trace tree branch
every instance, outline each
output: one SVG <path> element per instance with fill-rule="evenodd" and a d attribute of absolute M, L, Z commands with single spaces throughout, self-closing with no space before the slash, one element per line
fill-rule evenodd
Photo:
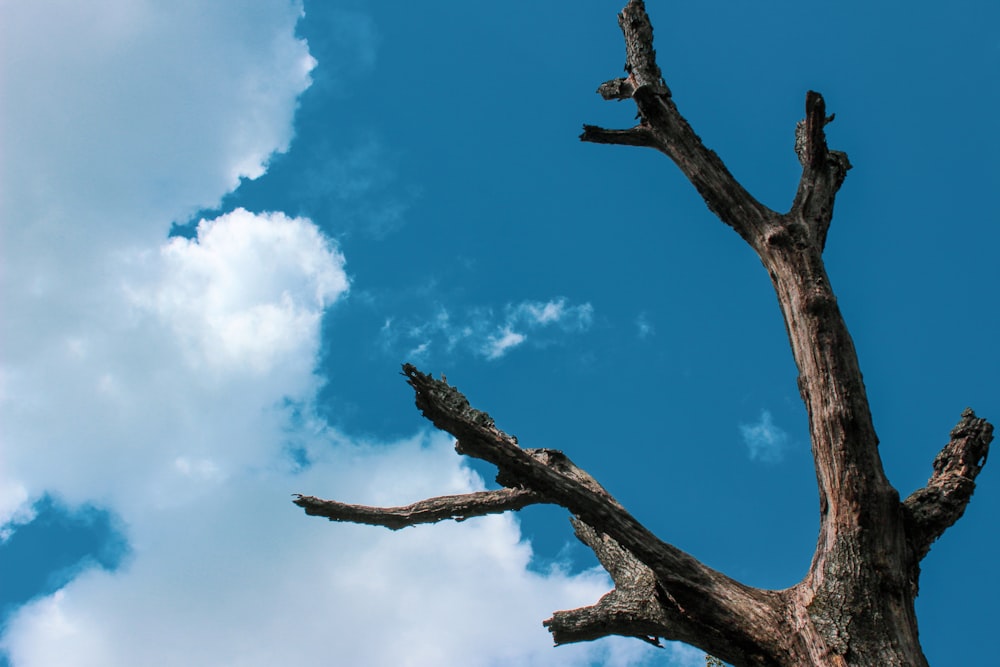
<path fill-rule="evenodd" d="M 680 611 L 676 606 L 666 607 L 660 603 L 660 594 L 655 575 L 650 568 L 642 563 L 611 538 L 574 517 L 573 522 L 576 536 L 593 550 L 604 569 L 609 571 L 616 588 L 604 596 L 594 605 L 577 609 L 557 612 L 542 624 L 551 632 L 556 645 L 592 640 L 611 635 L 632 636 L 662 648 L 657 637 L 673 638 L 672 621 L 683 627 L 683 619 L 678 617 Z"/>
<path fill-rule="evenodd" d="M 909 521 L 909 535 L 918 557 L 923 558 L 929 550 L 932 543 L 962 516 L 975 490 L 975 480 L 985 464 L 993 434 L 993 426 L 967 408 L 950 434 L 950 440 L 935 458 L 933 465 L 934 472 L 926 485 L 913 493 L 903 502 Z"/>
<path fill-rule="evenodd" d="M 578 469 L 562 453 L 555 450 L 526 450 L 519 447 L 516 439 L 500 430 L 488 414 L 471 407 L 466 397 L 454 387 L 421 372 L 410 364 L 404 364 L 403 372 L 414 391 L 417 407 L 434 425 L 456 437 L 456 450 L 460 453 L 489 462 L 498 468 L 498 483 L 508 487 L 521 487 L 534 489 L 575 514 L 588 523 L 609 534 L 644 561 L 671 561 L 682 578 L 697 580 L 705 578 L 704 566 L 689 556 L 662 542 L 647 530 L 601 487 L 567 473 Z"/>
<path fill-rule="evenodd" d="M 643 123 L 630 130 L 613 131 L 585 125 L 581 140 L 599 143 L 612 143 L 653 147 L 667 155 L 694 185 L 710 209 L 748 241 L 760 234 L 752 233 L 754 229 L 761 230 L 767 221 L 776 218 L 777 214 L 759 202 L 738 183 L 718 156 L 706 147 L 678 111 L 656 62 L 651 23 L 641 0 L 631 0 L 618 17 L 626 44 L 628 78 L 606 82 L 597 90 L 606 99 L 634 99 Z"/>
<path fill-rule="evenodd" d="M 625 145 L 643 147 L 657 147 L 656 138 L 647 126 L 641 125 L 625 130 L 609 130 L 596 126 L 584 124 L 584 132 L 580 136 L 581 141 L 603 144 Z"/>
<path fill-rule="evenodd" d="M 769 645 L 765 638 L 784 631 L 782 594 L 748 587 L 708 567 L 682 551 L 660 540 L 625 510 L 605 489 L 556 449 L 520 449 L 515 438 L 501 431 L 487 413 L 472 408 L 467 399 L 455 388 L 406 364 L 402 371 L 415 393 L 417 407 L 433 424 L 457 437 L 456 451 L 491 463 L 498 467 L 497 482 L 507 487 L 531 489 L 551 502 L 563 506 L 596 531 L 602 533 L 654 575 L 658 588 L 679 611 L 668 616 L 673 624 L 667 636 L 678 637 L 730 662 L 740 658 L 745 664 L 760 664 L 759 647 Z M 629 607 L 620 595 L 608 599 L 601 611 L 576 617 L 576 624 L 555 620 L 562 642 L 577 641 L 594 632 L 600 617 L 612 624 L 604 634 L 615 633 Z M 665 630 L 650 617 L 643 628 Z M 634 627 L 628 636 L 637 636 Z"/>
<path fill-rule="evenodd" d="M 625 38 L 627 59 L 626 70 L 629 74 L 629 79 L 636 91 L 644 89 L 655 95 L 670 96 L 670 92 L 665 83 L 656 60 L 656 53 L 653 47 L 653 29 L 643 3 L 632 1 L 626 6 L 618 18 L 619 25 Z"/>
<path fill-rule="evenodd" d="M 325 517 L 331 521 L 348 522 L 386 527 L 392 530 L 398 530 L 405 527 L 451 519 L 461 521 L 473 517 L 519 510 L 527 506 L 546 502 L 539 494 L 526 489 L 504 489 L 436 497 L 400 507 L 376 507 L 343 503 L 297 494 L 294 503 L 304 509 L 307 515 Z"/>
<path fill-rule="evenodd" d="M 784 591 L 764 591 L 739 583 L 656 537 L 590 476 L 555 449 L 524 449 L 455 388 L 406 364 L 402 372 L 415 393 L 416 406 L 437 427 L 455 435 L 457 452 L 495 464 L 501 490 L 428 499 L 405 507 L 373 508 L 300 496 L 294 501 L 312 515 L 397 529 L 405 526 L 514 510 L 535 503 L 555 503 L 571 511 L 577 536 L 592 548 L 616 586 L 591 607 L 557 612 L 545 622 L 557 644 L 589 640 L 613 634 L 635 637 L 659 646 L 658 637 L 685 641 L 733 664 L 760 667 L 781 665 L 858 664 L 926 665 L 919 646 L 913 601 L 920 562 L 933 541 L 961 516 L 973 492 L 992 439 L 992 427 L 967 409 L 935 463 L 931 480 L 903 502 L 885 476 L 857 355 L 821 258 L 836 198 L 850 165 L 846 154 L 828 149 L 824 128 L 830 121 L 821 94 L 808 92 L 805 117 L 796 127 L 796 149 L 803 171 L 791 209 L 783 216 L 761 204 L 740 185 L 713 151 L 706 148 L 676 107 L 656 62 L 650 22 L 642 0 L 630 0 L 618 18 L 626 43 L 628 76 L 603 83 L 597 91 L 607 100 L 633 99 L 641 122 L 629 130 L 609 130 L 585 124 L 581 140 L 597 143 L 652 147 L 666 154 L 695 186 L 709 208 L 755 249 L 775 287 L 798 370 L 799 390 L 807 410 L 821 509 L 820 534 L 809 573 L 798 585 Z"/>
<path fill-rule="evenodd" d="M 832 219 L 835 197 L 851 166 L 846 153 L 828 150 L 824 127 L 834 120 L 834 115 L 826 117 L 824 100 L 819 93 L 810 90 L 806 96 L 806 117 L 796 125 L 795 150 L 803 167 L 803 171 L 792 207 L 790 215 L 808 222 L 820 250 L 824 249 L 828 229 Z"/>
<path fill-rule="evenodd" d="M 811 91 L 807 94 L 805 118 L 796 129 L 796 150 L 804 169 L 791 210 L 782 216 L 761 204 L 740 185 L 713 151 L 707 149 L 679 112 L 657 66 L 649 19 L 642 0 L 630 0 L 618 19 L 626 41 L 628 78 L 605 83 L 598 91 L 607 99 L 622 99 L 630 93 L 642 121 L 637 128 L 616 132 L 585 126 L 584 141 L 654 146 L 674 161 L 721 220 L 732 227 L 755 249 L 773 281 L 799 373 L 799 388 L 808 413 L 821 510 L 821 530 L 810 574 L 821 583 L 832 553 L 851 552 L 857 539 L 858 554 L 877 561 L 880 554 L 899 552 L 894 545 L 904 540 L 898 494 L 885 477 L 866 393 L 853 342 L 839 309 L 822 257 L 836 194 L 850 166 L 846 154 L 827 149 L 824 126 L 830 122 L 822 96 Z M 655 570 L 655 563 L 639 553 L 632 552 Z M 877 525 L 880 530 L 862 530 Z"/>
<path fill-rule="evenodd" d="M 579 538 L 591 546 L 616 583 L 617 588 L 592 607 L 557 613 L 547 623 L 557 643 L 583 641 L 611 634 L 630 636 L 655 644 L 657 635 L 688 641 L 719 657 L 748 664 L 770 664 L 759 652 L 768 637 L 782 632 L 784 600 L 781 594 L 745 586 L 708 567 L 687 554 L 657 538 L 626 511 L 595 479 L 572 463 L 562 452 L 550 449 L 521 449 L 515 438 L 498 429 L 489 415 L 472 407 L 463 394 L 443 380 L 437 380 L 406 363 L 402 371 L 415 392 L 417 408 L 438 427 L 457 437 L 456 451 L 492 463 L 498 467 L 497 481 L 505 489 L 429 499 L 403 507 L 382 508 L 347 504 L 298 494 L 294 501 L 310 515 L 399 529 L 407 526 L 518 509 L 534 503 L 556 503 L 568 509 L 578 518 L 574 521 Z"/>

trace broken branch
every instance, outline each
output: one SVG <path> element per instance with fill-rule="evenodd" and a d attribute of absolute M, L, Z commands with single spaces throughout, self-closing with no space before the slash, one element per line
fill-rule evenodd
<path fill-rule="evenodd" d="M 529 505 L 547 502 L 541 496 L 527 489 L 504 489 L 443 496 L 424 500 L 402 507 L 377 507 L 343 503 L 297 494 L 294 503 L 304 509 L 307 515 L 326 517 L 331 521 L 348 522 L 385 527 L 394 530 L 419 524 L 432 523 L 450 519 L 460 521 L 473 517 L 519 510 Z"/>
<path fill-rule="evenodd" d="M 971 409 L 966 408 L 957 424 L 950 433 L 951 440 L 937 455 L 933 464 L 934 472 L 926 485 L 909 496 L 903 503 L 909 519 L 910 537 L 919 559 L 926 555 L 932 543 L 962 516 L 975 490 L 975 480 L 985 464 L 993 434 L 993 426 L 984 419 L 978 418 Z"/>
<path fill-rule="evenodd" d="M 809 225 L 820 250 L 824 249 L 827 233 L 832 219 L 835 197 L 851 166 L 846 154 L 839 151 L 830 151 L 827 146 L 824 128 L 835 116 L 825 116 L 825 103 L 820 93 L 808 91 L 806 97 L 806 117 L 796 125 L 795 149 L 803 169 L 795 198 L 789 216 L 801 218 Z"/>
<path fill-rule="evenodd" d="M 651 569 L 612 539 L 574 517 L 573 522 L 576 536 L 593 550 L 602 566 L 611 575 L 616 588 L 605 595 L 594 605 L 572 610 L 555 612 L 551 618 L 543 622 L 552 634 L 555 645 L 592 640 L 613 634 L 635 637 L 659 647 L 658 637 L 674 638 L 676 632 L 670 628 L 670 621 L 681 621 L 676 616 L 679 612 L 678 608 L 667 609 L 661 603 L 655 576 Z"/>
<path fill-rule="evenodd" d="M 625 130 L 611 130 L 591 125 L 584 125 L 580 140 L 588 142 L 602 144 L 624 145 L 642 147 L 657 147 L 656 139 L 648 127 L 641 125 Z"/>
<path fill-rule="evenodd" d="M 501 431 L 489 415 L 472 407 L 466 398 L 455 388 L 406 364 L 402 371 L 415 393 L 417 407 L 433 424 L 457 437 L 456 451 L 491 463 L 498 467 L 497 482 L 507 487 L 531 489 L 551 502 L 565 507 L 584 523 L 613 542 L 615 547 L 631 554 L 631 560 L 646 567 L 678 613 L 668 615 L 672 625 L 667 636 L 691 640 L 709 652 L 724 658 L 742 655 L 746 647 L 760 645 L 761 635 L 781 626 L 782 595 L 746 586 L 712 569 L 648 531 L 590 476 L 555 449 L 521 449 L 514 438 Z M 549 629 L 560 632 L 558 642 L 578 641 L 625 631 L 624 617 L 635 612 L 620 594 L 613 591 L 589 612 L 569 612 L 553 619 Z M 651 619 L 637 635 L 633 624 L 629 637 L 668 631 Z M 705 627 L 720 628 L 709 644 L 704 643 Z M 754 617 L 754 623 L 734 627 L 732 618 Z M 600 619 L 612 623 L 601 631 Z"/>

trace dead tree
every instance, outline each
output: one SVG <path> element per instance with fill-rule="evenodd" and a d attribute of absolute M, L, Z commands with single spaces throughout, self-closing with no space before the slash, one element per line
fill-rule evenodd
<path fill-rule="evenodd" d="M 651 27 L 642 0 L 631 0 L 618 18 L 627 47 L 627 76 L 603 83 L 597 91 L 607 100 L 633 99 L 641 122 L 627 130 L 611 130 L 585 125 L 582 141 L 653 148 L 667 155 L 694 185 L 710 209 L 752 247 L 767 270 L 776 291 L 799 373 L 798 386 L 807 410 L 819 493 L 820 533 L 808 574 L 797 585 L 781 591 L 750 587 L 708 567 L 650 532 L 589 475 L 555 449 L 524 449 L 485 413 L 473 408 L 457 389 L 406 364 L 402 369 L 424 416 L 457 439 L 456 451 L 497 466 L 499 490 L 433 498 L 404 507 L 374 508 L 300 496 L 294 501 L 312 515 L 391 528 L 498 513 L 540 503 L 554 503 L 569 510 L 577 536 L 592 549 L 616 586 L 592 606 L 556 613 L 545 622 L 557 645 L 614 635 L 633 636 L 659 646 L 659 638 L 684 641 L 737 666 L 927 666 L 920 646 L 914 604 L 922 560 L 935 540 L 963 514 L 988 453 L 993 427 L 967 408 L 935 461 L 928 484 L 902 501 L 885 475 L 856 353 L 827 276 L 822 256 L 837 192 L 851 166 L 845 154 L 827 147 L 824 126 L 830 122 L 821 94 L 807 92 L 804 118 L 795 129 L 795 149 L 803 169 L 793 204 L 787 213 L 777 213 L 759 202 L 737 182 L 714 151 L 707 149 L 678 111 L 656 62 Z"/>

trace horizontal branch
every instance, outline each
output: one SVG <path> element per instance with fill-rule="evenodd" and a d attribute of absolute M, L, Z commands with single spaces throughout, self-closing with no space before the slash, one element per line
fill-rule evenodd
<path fill-rule="evenodd" d="M 656 139 L 648 127 L 641 125 L 625 130 L 609 130 L 596 126 L 584 124 L 580 140 L 588 142 L 602 144 L 623 145 L 643 147 L 657 147 Z"/>
<path fill-rule="evenodd" d="M 978 418 L 972 410 L 967 408 L 950 434 L 950 440 L 936 457 L 933 464 L 934 472 L 926 485 L 913 493 L 903 502 L 909 521 L 910 538 L 919 559 L 926 555 L 932 543 L 962 516 L 975 490 L 975 480 L 985 464 L 993 434 L 993 426 L 984 419 Z"/>
<path fill-rule="evenodd" d="M 304 509 L 307 515 L 325 517 L 331 521 L 348 522 L 386 527 L 395 530 L 419 524 L 434 523 L 449 519 L 460 521 L 473 517 L 519 510 L 529 505 L 547 502 L 538 494 L 526 489 L 504 489 L 436 497 L 400 507 L 376 507 L 343 503 L 297 494 L 293 502 Z"/>

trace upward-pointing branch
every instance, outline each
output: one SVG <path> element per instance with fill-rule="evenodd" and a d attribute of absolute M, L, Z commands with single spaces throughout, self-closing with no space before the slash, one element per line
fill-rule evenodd
<path fill-rule="evenodd" d="M 827 149 L 824 127 L 833 121 L 834 116 L 826 117 L 824 100 L 819 93 L 808 91 L 806 98 L 806 117 L 796 126 L 796 137 L 795 150 L 803 167 L 803 171 L 790 215 L 807 221 L 820 250 L 824 249 L 827 234 L 833 213 L 834 199 L 851 166 L 845 153 Z"/>
<path fill-rule="evenodd" d="M 619 16 L 628 54 L 627 77 L 603 84 L 599 92 L 608 99 L 631 97 L 639 111 L 641 123 L 629 130 L 615 132 L 586 125 L 581 140 L 653 147 L 670 157 L 701 194 L 708 207 L 736 231 L 755 249 L 774 283 L 799 371 L 799 387 L 808 411 L 825 533 L 822 543 L 887 511 L 899 500 L 883 475 L 867 399 L 854 347 L 838 306 L 821 257 L 835 197 L 850 164 L 845 154 L 828 150 L 824 129 L 828 121 L 822 96 L 810 91 L 806 97 L 806 119 L 799 124 L 796 149 L 804 169 L 792 209 L 783 216 L 760 203 L 737 182 L 718 156 L 704 145 L 679 112 L 656 64 L 649 19 L 642 0 L 631 0 Z"/>
<path fill-rule="evenodd" d="M 931 544 L 962 516 L 975 489 L 975 480 L 985 464 L 993 434 L 993 426 L 983 419 L 977 417 L 971 409 L 966 409 L 962 414 L 960 421 L 951 432 L 951 439 L 934 460 L 932 476 L 924 487 L 914 492 L 903 502 L 911 521 L 910 534 L 915 549 L 921 559 L 929 550 Z"/>
<path fill-rule="evenodd" d="M 587 142 L 652 147 L 662 152 L 675 162 L 696 188 L 710 209 L 748 241 L 759 234 L 768 221 L 778 215 L 759 202 L 736 180 L 716 153 L 708 149 L 679 112 L 663 79 L 655 57 L 652 27 L 643 2 L 630 2 L 619 16 L 619 24 L 625 37 L 628 77 L 605 82 L 597 91 L 606 99 L 632 99 L 637 106 L 641 120 L 640 124 L 628 130 L 609 130 L 586 124 L 580 139 Z"/>

